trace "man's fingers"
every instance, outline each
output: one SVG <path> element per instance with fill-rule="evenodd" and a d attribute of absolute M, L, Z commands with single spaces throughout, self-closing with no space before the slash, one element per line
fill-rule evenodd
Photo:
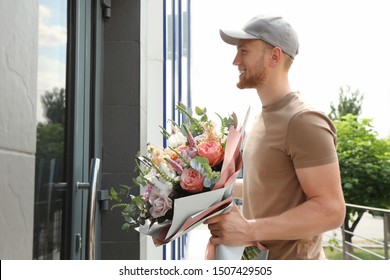
<path fill-rule="evenodd" d="M 208 228 L 210 231 L 213 230 L 221 230 L 220 224 L 218 223 L 211 223 L 213 224 L 208 224 Z"/>
<path fill-rule="evenodd" d="M 210 236 L 210 243 L 214 244 L 215 245 L 221 244 L 221 238 L 212 236 L 211 238 Z"/>
<path fill-rule="evenodd" d="M 213 224 L 219 222 L 222 218 L 223 215 L 219 215 L 208 219 L 204 221 L 204 224 Z"/>

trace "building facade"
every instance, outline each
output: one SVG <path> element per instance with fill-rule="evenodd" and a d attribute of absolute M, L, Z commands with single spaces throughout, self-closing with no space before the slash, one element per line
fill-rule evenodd
<path fill-rule="evenodd" d="M 109 208 L 108 188 L 128 183 L 133 176 L 135 154 L 145 148 L 147 141 L 164 144 L 158 126 L 166 126 L 166 119 L 175 119 L 174 104 L 180 101 L 190 104 L 189 75 L 189 34 L 188 29 L 189 1 L 121 0 L 69 0 L 47 1 L 43 0 L 17 1 L 0 0 L 0 7 L 4 13 L 0 20 L 1 39 L 0 44 L 0 94 L 1 98 L 0 129 L 0 259 L 177 259 L 183 256 L 184 240 L 179 240 L 172 244 L 156 248 L 150 239 L 135 232 L 121 232 L 122 219 Z"/>

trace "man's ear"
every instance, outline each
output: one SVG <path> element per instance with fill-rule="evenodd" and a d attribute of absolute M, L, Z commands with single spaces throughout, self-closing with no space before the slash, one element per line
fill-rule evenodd
<path fill-rule="evenodd" d="M 283 54 L 282 49 L 278 47 L 275 47 L 272 49 L 271 56 L 270 66 L 274 66 L 278 64 L 280 61 Z"/>

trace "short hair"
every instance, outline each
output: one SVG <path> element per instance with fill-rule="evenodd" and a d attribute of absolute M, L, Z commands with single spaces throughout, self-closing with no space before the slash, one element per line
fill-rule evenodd
<path fill-rule="evenodd" d="M 283 52 L 285 56 L 284 66 L 286 71 L 287 71 L 291 68 L 291 64 L 292 65 L 294 60 L 291 56 L 284 52 Z M 264 41 L 262 41 L 266 47 L 267 49 L 271 50 L 276 47 Z"/>

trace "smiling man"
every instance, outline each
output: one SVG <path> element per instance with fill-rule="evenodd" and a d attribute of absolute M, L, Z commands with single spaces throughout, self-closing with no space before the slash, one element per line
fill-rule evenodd
<path fill-rule="evenodd" d="M 243 245 L 259 242 L 269 249 L 269 259 L 325 259 L 322 247 L 322 233 L 341 226 L 345 215 L 345 204 L 341 186 L 338 160 L 336 150 L 336 133 L 333 124 L 324 114 L 313 109 L 301 100 L 299 93 L 291 89 L 288 77 L 289 70 L 299 49 L 298 36 L 290 24 L 280 17 L 268 17 L 258 16 L 253 18 L 240 30 L 220 30 L 221 37 L 226 43 L 237 46 L 237 53 L 232 64 L 238 67 L 240 77 L 236 87 L 241 89 L 252 88 L 256 89 L 263 108 L 255 120 L 244 149 L 244 180 L 235 184 L 236 196 L 243 196 L 243 213 L 235 206 L 230 213 L 212 218 L 206 221 L 212 236 L 209 241 L 214 244 Z"/>

